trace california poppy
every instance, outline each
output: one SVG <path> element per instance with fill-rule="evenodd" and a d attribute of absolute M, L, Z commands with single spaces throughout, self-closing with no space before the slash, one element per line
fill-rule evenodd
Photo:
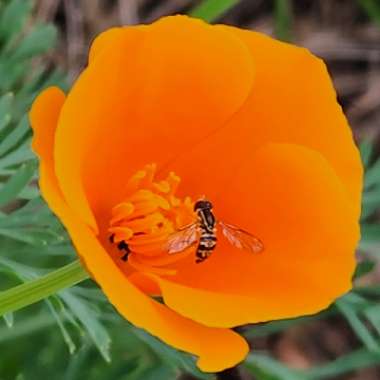
<path fill-rule="evenodd" d="M 102 33 L 92 45 L 88 65 L 66 97 L 59 88 L 49 88 L 38 96 L 31 111 L 31 123 L 34 130 L 33 146 L 40 159 L 40 185 L 43 196 L 66 227 L 83 263 L 116 308 L 125 318 L 179 349 L 199 356 L 198 365 L 203 371 L 218 371 L 242 361 L 248 351 L 247 342 L 230 328 L 238 325 L 316 313 L 351 288 L 351 279 L 355 264 L 354 253 L 358 240 L 362 174 L 361 162 L 350 129 L 339 105 L 324 63 L 305 49 L 277 41 L 262 34 L 222 25 L 211 26 L 201 21 L 182 16 L 162 18 L 151 25 L 115 28 Z M 195 221 L 194 202 L 203 196 L 212 202 L 216 218 L 235 225 L 259 237 L 265 246 L 264 252 L 257 254 L 232 246 L 219 232 L 216 247 L 208 259 L 197 264 L 194 245 L 173 256 L 163 248 L 166 241 L 179 229 Z M 163 303 L 158 302 L 152 295 L 161 295 Z"/>

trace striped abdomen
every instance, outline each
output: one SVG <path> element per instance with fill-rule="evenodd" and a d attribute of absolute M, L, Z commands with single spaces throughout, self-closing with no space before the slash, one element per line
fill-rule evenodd
<path fill-rule="evenodd" d="M 199 263 L 207 259 L 215 248 L 217 240 L 216 235 L 216 220 L 210 209 L 204 210 L 199 210 L 197 214 L 198 214 L 198 220 L 200 231 L 200 235 L 199 242 L 196 253 L 196 263 Z"/>

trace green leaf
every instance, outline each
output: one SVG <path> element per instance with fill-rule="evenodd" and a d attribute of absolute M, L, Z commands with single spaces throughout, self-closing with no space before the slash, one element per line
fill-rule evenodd
<path fill-rule="evenodd" d="M 368 308 L 366 308 L 363 312 L 364 314 L 367 318 L 372 324 L 375 328 L 379 335 L 380 335 L 380 304 L 376 304 Z"/>
<path fill-rule="evenodd" d="M 366 169 L 368 167 L 372 156 L 373 150 L 373 143 L 368 140 L 364 140 L 360 143 L 359 148 L 361 157 L 363 165 Z"/>
<path fill-rule="evenodd" d="M 73 354 L 76 350 L 76 346 L 69 333 L 65 326 L 64 322 L 60 315 L 60 311 L 59 308 L 64 306 L 59 304 L 59 300 L 56 296 L 56 298 L 48 299 L 44 299 L 47 304 L 49 309 L 56 321 L 59 327 L 65 342 L 68 347 L 70 354 Z"/>
<path fill-rule="evenodd" d="M 1 116 L 0 117 L 0 130 L 1 130 L 8 126 L 11 121 L 11 115 L 9 114 L 5 114 Z"/>
<path fill-rule="evenodd" d="M 14 321 L 14 314 L 12 313 L 7 313 L 3 315 L 3 317 L 5 321 L 5 322 L 8 327 L 9 328 L 13 327 Z"/>
<path fill-rule="evenodd" d="M 312 380 L 335 379 L 344 374 L 353 371 L 361 369 L 380 364 L 380 358 L 379 354 L 370 351 L 366 349 L 361 349 L 350 353 L 324 365 L 314 367 L 308 370 L 306 376 L 307 380 Z"/>
<path fill-rule="evenodd" d="M 355 292 L 359 294 L 361 294 L 365 296 L 369 296 L 370 298 L 375 297 L 380 297 L 380 286 L 378 285 L 371 285 L 362 287 L 360 286 L 355 288 Z"/>
<path fill-rule="evenodd" d="M 380 27 L 380 3 L 376 0 L 358 0 L 358 3 L 367 14 L 370 19 Z"/>
<path fill-rule="evenodd" d="M 46 52 L 51 49 L 54 45 L 56 40 L 57 34 L 55 27 L 51 25 L 38 25 L 30 32 L 29 32 L 12 54 L 12 60 L 21 60 L 32 57 L 36 55 L 42 54 Z"/>
<path fill-rule="evenodd" d="M 11 107 L 14 97 L 13 93 L 9 92 L 1 97 L 0 100 L 0 131 L 6 127 L 9 123 L 11 120 Z"/>
<path fill-rule="evenodd" d="M 264 323 L 257 324 L 250 327 L 244 332 L 244 336 L 249 339 L 259 337 L 263 337 L 283 331 L 295 325 L 299 325 L 324 318 L 332 312 L 326 311 L 315 315 L 311 316 L 288 319 L 286 319 Z"/>
<path fill-rule="evenodd" d="M 180 352 L 172 348 L 153 336 L 140 329 L 134 328 L 131 331 L 138 337 L 143 341 L 165 362 L 169 365 L 172 366 L 181 368 L 195 377 L 199 379 L 210 380 L 211 376 L 202 372 L 196 367 L 194 359 L 189 355 Z"/>
<path fill-rule="evenodd" d="M 10 0 L 5 9 L 1 12 L 0 21 L 0 38 L 5 41 L 10 40 L 16 33 L 20 32 L 31 10 L 32 6 L 32 2 L 28 0 Z"/>
<path fill-rule="evenodd" d="M 380 206 L 380 189 L 377 185 L 376 188 L 371 190 L 366 191 L 363 193 L 362 208 L 361 218 L 362 220 L 367 218 L 378 210 Z"/>
<path fill-rule="evenodd" d="M 163 365 L 159 366 L 161 365 L 158 363 L 152 368 L 147 368 L 149 369 L 144 368 L 143 371 L 139 371 L 135 376 L 133 376 L 131 380 L 160 380 L 177 379 L 178 377 L 177 371 L 173 368 Z"/>
<path fill-rule="evenodd" d="M 10 150 L 15 147 L 16 144 L 20 142 L 21 139 L 25 136 L 29 130 L 28 119 L 27 121 L 27 116 L 24 116 L 14 129 L 3 138 L 0 142 L 0 156 L 2 156 Z"/>
<path fill-rule="evenodd" d="M 44 312 L 45 313 L 39 313 L 17 322 L 17 328 L 12 328 L 12 329 L 0 327 L 0 342 L 3 343 L 9 341 L 13 341 L 17 338 L 27 337 L 27 336 L 36 332 L 37 331 L 45 330 L 50 326 L 54 325 L 55 321 L 51 315 Z"/>
<path fill-rule="evenodd" d="M 78 260 L 46 275 L 17 286 L 5 291 L 0 292 L 0 316 L 12 311 L 14 311 L 39 301 L 63 289 L 74 285 L 90 277 Z"/>
<path fill-rule="evenodd" d="M 40 192 L 37 186 L 26 186 L 19 194 L 19 198 L 25 200 L 31 200 L 39 197 L 40 193 Z"/>
<path fill-rule="evenodd" d="M 39 197 L 33 199 L 23 206 L 2 218 L 0 216 L 0 227 L 3 228 L 33 226 L 37 226 L 41 227 L 45 226 L 54 227 L 57 220 L 42 199 Z"/>
<path fill-rule="evenodd" d="M 212 22 L 220 17 L 239 2 L 239 0 L 205 0 L 190 12 L 190 16 L 202 19 L 207 22 Z"/>
<path fill-rule="evenodd" d="M 243 364 L 246 369 L 253 375 L 263 380 L 306 380 L 306 376 L 305 376 L 299 371 L 293 370 L 287 367 L 278 361 L 266 355 L 260 354 L 256 352 L 256 353 L 249 355 Z"/>
<path fill-rule="evenodd" d="M 41 271 L 36 268 L 22 264 L 10 259 L 4 257 L 0 257 L 0 266 L 1 264 L 0 270 L 10 273 L 15 274 L 21 280 L 25 282 L 25 281 L 34 279 L 35 278 L 39 276 L 37 275 L 42 275 L 42 271 Z"/>
<path fill-rule="evenodd" d="M 8 57 L 11 52 L 6 53 L 7 58 L 0 60 L 0 76 L 2 80 L 0 82 L 0 87 L 1 91 L 9 91 L 16 87 L 19 82 L 24 78 L 29 69 L 28 62 L 22 61 L 14 61 L 8 58 Z M 9 49 L 11 50 L 14 48 L 12 47 Z"/>
<path fill-rule="evenodd" d="M 344 299 L 338 299 L 335 304 L 340 311 L 345 317 L 352 328 L 355 332 L 357 336 L 363 343 L 370 352 L 377 352 L 380 356 L 380 346 L 378 340 L 377 342 L 365 325 L 360 319 L 355 311 L 351 308 L 349 303 Z"/>
<path fill-rule="evenodd" d="M 30 244 L 34 246 L 46 246 L 49 244 L 56 243 L 59 241 L 63 241 L 64 237 L 59 235 L 54 231 L 50 229 L 46 228 L 30 228 L 26 227 L 17 230 L 13 228 L 0 228 L 0 235 L 22 242 Z"/>
<path fill-rule="evenodd" d="M 371 301 L 366 299 L 366 298 L 361 295 L 356 293 L 356 289 L 355 288 L 355 292 L 351 292 L 340 298 L 344 303 L 349 305 L 349 308 L 356 312 L 360 312 L 365 308 L 370 305 L 371 305 Z"/>
<path fill-rule="evenodd" d="M 376 264 L 374 261 L 368 260 L 364 260 L 357 265 L 354 276 L 355 279 L 359 278 L 369 273 L 375 268 Z"/>
<path fill-rule="evenodd" d="M 68 364 L 66 371 L 64 375 L 63 380 L 77 380 L 81 378 L 80 375 L 80 369 L 85 365 L 85 361 L 90 353 L 90 347 L 92 347 L 88 344 L 84 344 L 78 351 L 76 355 L 72 357 Z"/>
<path fill-rule="evenodd" d="M 291 2 L 288 0 L 275 0 L 274 5 L 274 11 L 275 31 L 275 35 L 280 39 L 284 41 L 291 41 L 292 39 L 291 33 L 292 17 L 292 13 Z"/>
<path fill-rule="evenodd" d="M 74 353 L 76 346 L 64 324 L 64 320 L 61 318 L 61 314 L 70 321 L 72 320 L 68 318 L 68 314 L 65 309 L 63 304 L 59 298 L 55 294 L 53 296 L 44 300 L 53 316 L 60 329 L 63 336 L 64 340 L 68 347 L 70 354 Z M 8 259 L 3 258 L 0 260 L 0 264 L 1 264 L 16 274 L 18 278 L 24 282 L 37 277 L 37 275 L 42 271 L 35 268 L 32 268 L 22 264 L 13 261 Z M 12 325 L 13 323 L 13 313 L 7 313 L 2 317 L 12 316 Z"/>
<path fill-rule="evenodd" d="M 72 292 L 62 291 L 60 294 L 60 296 L 76 317 L 81 323 L 84 327 L 96 346 L 103 357 L 107 362 L 111 362 L 110 351 L 110 346 L 111 340 L 107 331 L 104 327 L 99 321 L 94 310 L 91 310 L 85 300 L 73 294 Z"/>
<path fill-rule="evenodd" d="M 375 163 L 368 168 L 365 174 L 364 183 L 364 190 L 368 190 L 369 189 L 373 186 L 380 185 L 380 159 L 378 159 Z"/>
<path fill-rule="evenodd" d="M 22 165 L 18 170 L 5 184 L 0 190 L 0 207 L 4 206 L 12 200 L 17 198 L 18 195 L 30 181 L 35 171 L 36 167 L 36 161 L 31 161 Z"/>
<path fill-rule="evenodd" d="M 362 223 L 361 226 L 361 239 L 360 244 L 361 248 L 365 243 L 367 245 L 371 243 L 379 243 L 380 241 L 380 224 L 378 223 L 368 224 L 370 223 Z"/>
<path fill-rule="evenodd" d="M 31 151 L 30 146 L 30 141 L 25 141 L 25 143 L 24 143 L 15 150 L 10 153 L 4 157 L 0 159 L 0 175 L 3 175 L 8 172 L 7 170 L 3 170 L 3 169 L 20 164 L 35 158 L 35 154 Z"/>

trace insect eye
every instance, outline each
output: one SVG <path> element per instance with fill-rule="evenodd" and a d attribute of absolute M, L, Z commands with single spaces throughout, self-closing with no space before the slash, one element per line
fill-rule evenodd
<path fill-rule="evenodd" d="M 194 206 L 194 211 L 205 209 L 211 209 L 212 207 L 212 203 L 206 200 L 200 200 L 196 202 Z"/>

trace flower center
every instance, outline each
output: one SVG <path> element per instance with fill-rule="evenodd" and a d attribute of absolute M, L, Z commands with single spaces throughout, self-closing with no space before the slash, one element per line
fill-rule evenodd
<path fill-rule="evenodd" d="M 179 184 L 180 178 L 171 171 L 165 180 L 155 180 L 156 164 L 150 164 L 133 175 L 127 183 L 126 196 L 122 202 L 113 207 L 108 229 L 111 243 L 115 243 L 120 251 L 120 259 L 128 263 L 138 271 L 148 271 L 160 274 L 175 274 L 173 270 L 166 268 L 166 266 L 182 259 L 189 254 L 189 250 L 176 255 L 169 255 L 165 249 L 165 245 L 170 235 L 178 229 L 193 222 L 195 218 L 192 200 L 188 197 L 181 199 L 175 196 Z"/>

